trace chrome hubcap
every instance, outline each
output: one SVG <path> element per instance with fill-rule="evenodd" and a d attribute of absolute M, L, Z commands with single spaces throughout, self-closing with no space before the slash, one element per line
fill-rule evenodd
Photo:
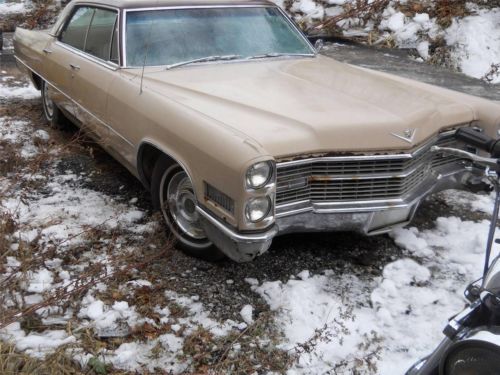
<path fill-rule="evenodd" d="M 163 214 L 168 221 L 168 213 L 170 213 L 171 218 L 183 233 L 196 240 L 206 240 L 207 238 L 203 229 L 199 221 L 199 216 L 196 210 L 196 200 L 190 180 L 185 171 L 181 171 L 174 174 L 165 190 L 164 185 L 166 176 L 163 178 L 160 190 Z"/>
<path fill-rule="evenodd" d="M 44 84 L 43 94 L 44 104 L 45 110 L 48 118 L 51 119 L 52 119 L 54 111 L 54 105 L 52 101 L 49 96 L 48 88 L 48 84 Z"/>

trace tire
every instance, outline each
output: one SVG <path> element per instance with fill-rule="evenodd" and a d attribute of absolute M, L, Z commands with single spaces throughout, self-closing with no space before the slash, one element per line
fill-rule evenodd
<path fill-rule="evenodd" d="M 151 188 L 152 200 L 154 208 L 160 211 L 171 233 L 175 236 L 176 242 L 176 246 L 188 255 L 211 262 L 219 261 L 225 258 L 225 255 L 210 242 L 200 224 L 196 210 L 196 199 L 189 176 L 178 164 L 174 163 L 167 156 L 163 155 L 156 161 L 153 171 L 151 181 Z"/>
<path fill-rule="evenodd" d="M 48 84 L 44 81 L 42 81 L 41 88 L 42 103 L 44 116 L 49 123 L 51 127 L 58 129 L 65 129 L 68 125 L 69 121 L 62 112 L 50 98 L 48 92 Z"/>

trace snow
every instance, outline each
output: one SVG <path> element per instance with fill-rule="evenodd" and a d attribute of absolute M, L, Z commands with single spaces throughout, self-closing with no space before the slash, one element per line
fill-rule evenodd
<path fill-rule="evenodd" d="M 482 78 L 490 71 L 493 64 L 500 64 L 500 9 L 492 10 L 479 10 L 476 15 L 469 16 L 459 20 L 455 19 L 450 27 L 446 30 L 446 41 L 448 45 L 452 47 L 452 58 L 463 73 L 476 78 Z M 493 83 L 500 83 L 500 75 L 496 74 L 493 78 Z"/>
<path fill-rule="evenodd" d="M 226 336 L 232 329 L 232 328 L 237 326 L 236 322 L 227 319 L 225 322 L 218 322 L 210 318 L 210 313 L 206 310 L 201 302 L 198 302 L 199 296 L 184 296 L 172 291 L 168 291 L 165 293 L 166 297 L 178 304 L 178 305 L 187 309 L 189 314 L 187 317 L 179 318 L 178 323 L 191 327 L 188 331 L 192 332 L 194 328 L 199 326 L 208 330 L 216 336 Z"/>
<path fill-rule="evenodd" d="M 0 3 L 0 14 L 4 15 L 18 13 L 22 13 L 26 11 L 26 8 L 24 2 L 6 2 L 4 3 Z"/>
<path fill-rule="evenodd" d="M 244 322 L 248 325 L 249 325 L 253 324 L 254 320 L 253 319 L 253 306 L 251 305 L 246 305 L 241 309 L 240 314 Z"/>
<path fill-rule="evenodd" d="M 128 333 L 128 328 L 134 328 L 139 322 L 139 318 L 134 307 L 130 307 L 126 301 L 115 301 L 111 307 L 107 306 L 100 300 L 96 299 L 91 295 L 87 295 L 83 302 L 83 307 L 78 314 L 78 317 L 83 318 L 88 318 L 92 322 L 92 326 L 95 327 L 98 336 L 119 336 Z"/>
<path fill-rule="evenodd" d="M 401 5 L 407 2 L 402 0 L 398 1 L 392 0 L 381 13 L 372 15 L 370 20 L 364 22 L 362 18 L 343 18 L 337 21 L 337 25 L 342 31 L 344 35 L 349 37 L 358 36 L 368 37 L 375 28 L 375 19 L 380 18 L 378 29 L 380 37 L 376 44 L 389 40 L 394 42 L 398 48 L 409 48 L 416 49 L 421 59 L 427 60 L 431 57 L 429 50 L 431 44 L 441 39 L 445 40 L 450 52 L 451 63 L 464 73 L 475 78 L 488 78 L 491 83 L 500 83 L 500 72 L 492 71 L 492 66 L 500 64 L 500 8 L 492 9 L 481 8 L 476 5 L 467 5 L 472 15 L 464 17 L 454 17 L 451 26 L 444 28 L 439 25 L 436 18 L 431 18 L 428 13 L 415 13 L 414 17 L 409 17 L 399 10 Z M 287 10 L 295 20 L 310 27 L 324 21 L 325 17 L 335 17 L 343 14 L 346 10 L 345 5 L 356 7 L 356 2 L 352 0 L 329 0 L 321 2 L 316 0 L 298 0 L 288 3 L 281 0 L 274 0 L 277 5 Z"/>
<path fill-rule="evenodd" d="M 21 328 L 19 323 L 16 322 L 9 325 L 0 331 L 0 339 L 5 341 L 14 343 L 17 349 L 25 352 L 36 357 L 43 357 L 59 346 L 72 343 L 76 341 L 75 337 L 62 330 L 57 330 L 45 331 L 41 333 L 31 333 L 27 335 L 25 333 Z"/>
<path fill-rule="evenodd" d="M 429 51 L 430 43 L 427 41 L 421 41 L 417 46 L 417 50 L 419 54 L 422 59 L 427 60 L 429 57 Z"/>
<path fill-rule="evenodd" d="M 131 371 L 137 371 L 146 367 L 150 372 L 156 372 L 160 368 L 169 373 L 179 374 L 184 372 L 188 368 L 188 364 L 177 358 L 182 352 L 182 346 L 183 340 L 175 335 L 169 334 L 164 334 L 153 340 L 143 343 L 137 342 L 123 343 L 111 354 L 105 354 L 105 359 L 113 364 L 116 368 Z M 159 346 L 162 349 L 161 356 L 152 356 L 151 351 Z"/>
<path fill-rule="evenodd" d="M 404 14 L 400 12 L 396 12 L 388 18 L 385 22 L 386 22 L 384 26 L 385 26 L 389 29 L 394 32 L 397 32 L 403 29 L 405 25 L 405 16 Z"/>
<path fill-rule="evenodd" d="M 48 142 L 50 138 L 50 136 L 47 131 L 46 131 L 42 129 L 39 129 L 35 131 L 32 136 L 33 140 L 39 142 Z"/>
<path fill-rule="evenodd" d="M 328 269 L 321 274 L 312 275 L 306 270 L 286 282 L 278 281 L 251 282 L 252 290 L 259 294 L 277 314 L 277 323 L 287 339 L 281 346 L 287 350 L 295 350 L 322 332 L 312 352 L 300 351 L 300 359 L 291 373 L 304 374 L 325 373 L 330 370 L 332 363 L 346 363 L 345 372 L 354 371 L 352 363 L 358 363 L 358 371 L 367 365 L 353 359 L 365 358 L 379 346 L 380 360 L 376 361 L 378 374 L 404 373 L 414 362 L 428 354 L 442 338 L 442 331 L 449 317 L 461 310 L 465 303 L 462 293 L 467 284 L 481 275 L 485 245 L 489 224 L 487 220 L 476 222 L 464 221 L 456 217 L 441 217 L 436 220 L 434 228 L 422 231 L 416 228 L 398 229 L 391 234 L 397 244 L 405 250 L 406 257 L 385 265 L 380 279 L 369 282 L 353 275 L 336 275 Z M 475 195 L 468 193 L 469 203 L 475 200 Z M 462 196 L 462 203 L 468 200 Z"/>
<path fill-rule="evenodd" d="M 116 202 L 109 197 L 97 192 L 77 186 L 72 186 L 65 183 L 66 178 L 74 182 L 80 180 L 77 176 L 70 174 L 56 177 L 52 182 L 48 183 L 47 188 L 50 193 L 43 196 L 35 196 L 29 204 L 25 204 L 17 197 L 2 200 L 0 209 L 8 212 L 16 217 L 21 225 L 22 230 L 15 234 L 20 238 L 30 242 L 39 236 L 42 243 L 57 242 L 64 246 L 68 246 L 82 241 L 81 234 L 90 227 L 103 227 L 108 228 L 129 227 L 136 226 L 146 231 L 150 229 L 146 226 L 137 226 L 137 222 L 144 217 L 144 212 L 130 208 L 130 206 Z M 27 228 L 43 228 L 34 231 Z"/>
<path fill-rule="evenodd" d="M 430 18 L 428 14 L 426 13 L 417 13 L 413 18 L 414 21 L 420 24 L 425 26 L 426 25 L 430 22 Z"/>
<path fill-rule="evenodd" d="M 306 18 L 313 19 L 322 19 L 324 15 L 324 7 L 312 0 L 300 0 L 294 2 L 291 9 L 296 12 L 300 12 L 306 15 Z"/>
<path fill-rule="evenodd" d="M 489 194 L 474 194 L 469 192 L 456 190 L 449 190 L 442 193 L 441 194 L 448 204 L 453 205 L 460 205 L 465 209 L 474 211 L 478 212 L 482 212 L 490 215 L 492 214 L 495 195 L 493 192 Z"/>
<path fill-rule="evenodd" d="M 37 293 L 41 293 L 50 289 L 54 280 L 52 273 L 44 268 L 42 268 L 37 271 L 33 273 L 34 272 L 28 272 L 29 282 L 28 286 L 26 288 L 27 292 Z"/>
<path fill-rule="evenodd" d="M 5 85 L 4 83 L 0 82 L 0 99 L 22 98 L 23 99 L 34 99 L 40 97 L 40 91 L 37 90 L 30 84 L 22 86 L 13 87 Z"/>

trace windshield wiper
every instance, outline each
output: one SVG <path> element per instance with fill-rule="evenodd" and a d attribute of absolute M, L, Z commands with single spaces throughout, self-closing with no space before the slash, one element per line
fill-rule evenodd
<path fill-rule="evenodd" d="M 257 55 L 248 57 L 247 59 L 259 59 L 268 58 L 289 56 L 294 57 L 298 56 L 299 57 L 313 57 L 316 55 L 313 53 L 266 53 L 268 54 Z"/>
<path fill-rule="evenodd" d="M 218 61 L 225 61 L 234 60 L 242 57 L 240 56 L 242 55 L 236 55 L 232 54 L 234 55 L 217 55 L 204 57 L 185 61 L 169 65 L 166 66 L 166 70 L 169 70 L 178 67 L 195 63 L 207 62 Z"/>

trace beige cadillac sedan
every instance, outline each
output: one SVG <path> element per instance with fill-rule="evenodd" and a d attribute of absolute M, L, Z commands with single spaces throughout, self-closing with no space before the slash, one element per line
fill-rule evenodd
<path fill-rule="evenodd" d="M 274 3 L 258 0 L 94 0 L 75 0 L 68 5 L 53 28 L 46 31 L 17 30 L 15 36 L 16 59 L 42 93 L 45 117 L 55 125 L 70 120 L 83 128 L 144 183 L 178 243 L 189 254 L 212 261 L 226 255 L 236 261 L 249 261 L 266 251 L 275 235 L 293 232 L 346 230 L 378 235 L 410 222 L 421 201 L 432 192 L 450 188 L 469 188 L 476 184 L 463 161 L 429 152 L 432 145 L 457 145 L 453 136 L 457 127 L 472 126 L 496 137 L 500 124 L 500 104 L 378 72 L 355 67 L 319 55 L 291 20 Z"/>

